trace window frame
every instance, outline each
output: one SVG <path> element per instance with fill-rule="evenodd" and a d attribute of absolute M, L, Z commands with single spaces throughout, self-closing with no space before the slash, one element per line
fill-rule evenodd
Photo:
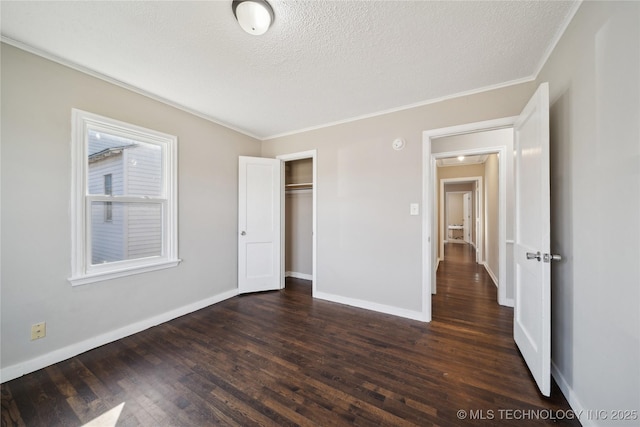
<path fill-rule="evenodd" d="M 74 108 L 72 112 L 72 127 L 71 150 L 72 154 L 71 201 L 71 250 L 72 272 L 69 282 L 74 286 L 112 279 L 177 266 L 181 261 L 178 257 L 177 194 L 177 137 Z M 142 142 L 160 146 L 162 150 L 162 196 L 122 196 L 89 194 L 88 187 L 89 172 L 88 163 L 88 136 L 90 130 L 123 137 Z M 91 206 L 92 202 L 155 203 L 161 204 L 162 218 L 161 254 L 157 256 L 117 261 L 100 264 L 91 264 Z"/>
<path fill-rule="evenodd" d="M 110 173 L 103 175 L 104 193 L 107 197 L 112 195 L 112 173 Z M 109 223 L 113 222 L 113 214 L 112 203 L 112 201 L 105 202 L 104 222 L 109 222 Z"/>

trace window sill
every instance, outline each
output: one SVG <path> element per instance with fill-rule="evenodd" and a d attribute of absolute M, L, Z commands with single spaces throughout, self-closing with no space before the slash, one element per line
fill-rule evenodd
<path fill-rule="evenodd" d="M 72 286 L 78 286 L 118 278 L 159 270 L 175 267 L 183 260 L 179 259 L 175 259 L 173 260 L 164 261 L 154 264 L 134 267 L 112 271 L 87 274 L 69 278 L 68 280 Z"/>

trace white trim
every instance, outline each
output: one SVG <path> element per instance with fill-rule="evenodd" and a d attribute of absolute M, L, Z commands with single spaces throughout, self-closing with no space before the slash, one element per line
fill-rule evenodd
<path fill-rule="evenodd" d="M 262 141 L 284 137 L 306 132 L 330 127 L 389 114 L 429 105 L 453 99 L 460 98 L 499 89 L 530 82 L 535 81 L 537 74 L 536 75 L 510 81 L 494 85 L 484 86 L 484 87 L 441 97 L 418 102 L 376 112 L 357 116 L 332 122 L 281 133 L 261 138 Z"/>
<path fill-rule="evenodd" d="M 503 303 L 502 305 L 514 308 L 515 302 L 514 297 L 508 298 L 505 294 L 504 298 Z M 511 252 L 513 255 L 514 247 L 513 249 L 514 241 L 514 240 L 507 239 L 505 242 L 507 247 L 507 252 Z"/>
<path fill-rule="evenodd" d="M 479 176 L 472 176 L 470 177 L 448 178 L 443 178 L 439 180 L 439 219 L 439 233 L 442 233 L 443 238 L 441 242 L 438 241 L 439 255 L 444 257 L 444 248 L 445 238 L 447 243 L 468 243 L 463 240 L 459 241 L 455 239 L 448 241 L 448 229 L 446 223 L 445 212 L 444 208 L 445 194 L 444 188 L 446 184 L 459 182 L 475 182 L 479 189 L 480 196 L 476 202 L 478 206 L 479 218 L 475 218 L 476 226 L 476 241 L 478 245 L 473 245 L 476 249 L 476 259 L 480 264 L 484 258 L 484 253 L 482 249 L 484 246 L 484 235 L 485 225 L 483 221 L 485 216 L 483 206 L 483 202 L 485 195 L 483 177 Z M 436 293 L 436 286 L 434 282 L 432 286 L 432 293 Z M 481 227 L 477 226 L 479 219 Z M 474 210 L 474 216 L 477 216 Z M 475 193 L 473 197 L 475 198 Z"/>
<path fill-rule="evenodd" d="M 424 316 L 424 312 L 398 308 L 398 307 L 381 304 L 359 299 L 351 298 L 323 292 L 316 292 L 314 295 L 315 298 L 342 304 L 373 311 L 392 315 L 419 321 L 427 321 Z"/>
<path fill-rule="evenodd" d="M 263 140 L 265 139 L 247 131 L 221 121 L 199 111 L 147 91 L 91 69 L 48 52 L 2 35 L 0 41 L 14 47 L 56 63 L 75 70 L 138 94 L 206 120 L 258 140 Z"/>
<path fill-rule="evenodd" d="M 552 41 L 547 47 L 536 68 L 534 75 L 537 77 L 546 63 L 562 37 L 566 31 L 569 25 L 577 12 L 583 1 L 584 0 L 575 0 L 571 7 L 570 11 L 565 18 L 562 24 L 559 28 Z"/>
<path fill-rule="evenodd" d="M 70 345 L 26 361 L 2 368 L 0 372 L 0 378 L 3 383 L 70 358 L 87 351 L 134 334 L 184 315 L 191 313 L 233 297 L 237 295 L 237 288 L 213 296 L 172 310 L 100 335 Z"/>
<path fill-rule="evenodd" d="M 434 251 L 434 243 L 437 239 L 437 229 L 433 228 L 434 219 L 436 215 L 434 204 L 428 202 L 435 197 L 436 191 L 435 173 L 436 169 L 435 160 L 431 158 L 431 139 L 423 140 L 422 154 L 423 158 L 422 165 L 422 204 L 423 208 L 422 223 L 422 240 L 421 244 L 422 254 L 422 316 L 425 322 L 430 322 L 432 319 L 432 301 L 431 297 L 436 281 L 436 269 L 433 264 L 439 265 L 437 258 L 437 251 Z"/>
<path fill-rule="evenodd" d="M 179 264 L 178 253 L 177 222 L 177 137 L 153 130 L 73 108 L 72 113 L 72 125 L 71 152 L 72 156 L 71 197 L 71 276 L 68 280 L 73 286 L 80 285 L 161 269 L 173 267 Z M 158 197 L 132 196 L 128 195 L 116 196 L 92 195 L 88 194 L 88 171 L 87 160 L 88 133 L 90 129 L 128 138 L 160 147 L 162 151 L 162 195 Z M 92 201 L 107 201 L 133 203 L 158 203 L 162 205 L 162 247 L 160 256 L 120 261 L 97 265 L 91 265 L 91 230 L 88 214 Z"/>
<path fill-rule="evenodd" d="M 582 426 L 587 427 L 594 427 L 598 425 L 595 420 L 590 420 L 584 406 L 579 400 L 577 395 L 565 378 L 553 360 L 551 360 L 551 374 L 574 412 L 578 418 Z"/>
<path fill-rule="evenodd" d="M 310 274 L 297 272 L 290 271 L 286 271 L 285 273 L 285 277 L 291 277 L 305 280 L 312 281 L 314 277 Z"/>
<path fill-rule="evenodd" d="M 428 130 L 423 132 L 423 143 L 427 137 L 430 140 L 442 137 L 467 134 L 472 133 L 503 129 L 512 127 L 519 116 L 512 116 L 508 117 L 478 122 L 470 123 L 443 128 Z M 483 149 L 479 149 L 472 152 L 478 154 L 483 154 Z"/>
<path fill-rule="evenodd" d="M 117 271 L 112 271 L 89 273 L 82 276 L 68 278 L 68 281 L 74 286 L 78 286 L 122 277 L 170 268 L 177 266 L 182 260 L 178 259 L 174 260 L 154 263 L 147 266 L 137 266 L 119 270 Z"/>
<path fill-rule="evenodd" d="M 424 131 L 423 136 L 423 206 L 426 206 L 423 225 L 422 239 L 423 247 L 422 256 L 423 294 L 424 302 L 423 313 L 428 313 L 430 320 L 432 287 L 435 282 L 436 269 L 432 266 L 436 263 L 432 256 L 438 242 L 430 237 L 437 235 L 437 223 L 430 218 L 435 218 L 435 191 L 436 181 L 435 164 L 437 157 L 451 157 L 463 154 L 468 155 L 481 154 L 491 152 L 502 153 L 499 157 L 499 210 L 500 214 L 499 227 L 499 260 L 498 303 L 502 305 L 509 305 L 506 296 L 506 158 L 506 146 L 489 147 L 443 153 L 431 154 L 432 140 L 440 137 L 458 135 L 513 127 L 518 116 L 508 117 Z"/>
<path fill-rule="evenodd" d="M 312 160 L 312 269 L 311 278 L 306 280 L 312 280 L 312 297 L 315 297 L 317 292 L 317 205 L 317 191 L 318 185 L 317 172 L 318 168 L 317 163 L 317 150 L 314 149 L 306 151 L 275 156 L 283 162 L 311 158 Z M 283 207 L 282 213 L 281 240 L 285 242 L 285 227 L 284 223 L 285 219 L 285 210 Z M 281 191 L 283 203 L 286 194 L 285 181 L 283 178 Z M 283 253 L 281 267 L 283 274 L 285 269 L 284 264 L 284 249 L 285 245 L 283 243 L 282 248 Z M 284 273 L 283 275 L 283 288 L 284 286 Z"/>
<path fill-rule="evenodd" d="M 485 270 L 488 274 L 492 280 L 497 289 L 498 287 L 498 280 L 495 274 L 490 267 L 488 263 L 483 261 L 481 264 L 484 266 Z"/>

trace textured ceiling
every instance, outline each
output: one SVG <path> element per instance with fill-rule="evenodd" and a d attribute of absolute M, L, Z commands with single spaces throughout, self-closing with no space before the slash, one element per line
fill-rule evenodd
<path fill-rule="evenodd" d="M 263 37 L 245 34 L 234 20 L 229 1 L 135 1 L 128 2 L 102 1 L 59 2 L 1 1 L 1 32 L 5 41 L 103 75 L 258 138 L 265 138 L 428 102 L 432 100 L 533 78 L 580 3 L 557 1 L 339 1 L 271 0 L 276 18 L 272 27 Z"/>

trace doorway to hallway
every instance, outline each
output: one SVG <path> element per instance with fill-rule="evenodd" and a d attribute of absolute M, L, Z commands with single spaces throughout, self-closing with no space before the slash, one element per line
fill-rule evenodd
<path fill-rule="evenodd" d="M 497 290 L 490 276 L 482 265 L 475 262 L 476 251 L 473 245 L 464 243 L 445 243 L 444 248 L 444 257 L 438 268 L 436 276 L 438 292 L 433 298 L 447 302 L 440 304 L 434 303 L 434 318 L 446 322 L 477 321 L 478 317 L 475 307 L 481 307 L 485 310 L 494 304 L 496 308 L 486 312 L 482 317 L 488 324 L 498 321 L 502 316 L 512 316 L 512 312 L 497 309 L 496 296 Z"/>

